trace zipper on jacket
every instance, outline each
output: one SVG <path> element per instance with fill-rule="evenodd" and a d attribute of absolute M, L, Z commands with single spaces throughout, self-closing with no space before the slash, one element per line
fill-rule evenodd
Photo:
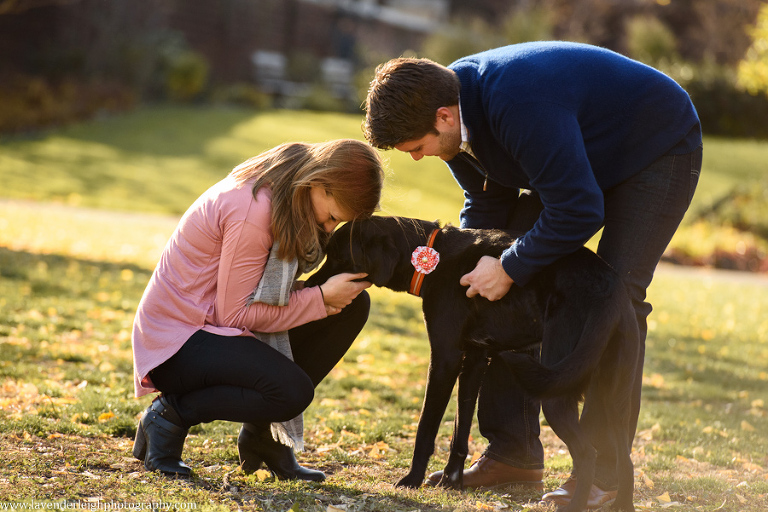
<path fill-rule="evenodd" d="M 467 162 L 477 171 L 484 176 L 483 191 L 487 191 L 488 177 L 488 173 L 479 163 L 476 159 L 464 151 L 460 151 L 459 155 L 462 155 Z"/>

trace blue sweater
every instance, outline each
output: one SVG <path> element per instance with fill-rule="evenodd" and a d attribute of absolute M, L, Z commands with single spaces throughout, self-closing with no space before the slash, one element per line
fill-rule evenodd
<path fill-rule="evenodd" d="M 460 102 L 464 124 L 468 127 L 471 146 L 477 161 L 462 152 L 447 164 L 466 195 L 461 217 L 462 228 L 503 228 L 522 188 L 536 190 L 545 207 L 535 226 L 504 253 L 501 259 L 505 271 L 522 287 L 538 270 L 585 244 L 604 224 L 603 192 L 634 175 L 663 155 L 691 153 L 701 145 L 700 121 L 687 93 L 671 79 L 655 69 L 605 49 L 582 44 L 559 42 L 541 42 L 510 45 L 463 58 L 450 65 L 461 81 Z M 487 191 L 482 189 L 487 177 Z"/>

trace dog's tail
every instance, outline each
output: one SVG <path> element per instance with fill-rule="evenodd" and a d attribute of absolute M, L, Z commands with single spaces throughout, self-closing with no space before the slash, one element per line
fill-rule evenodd
<path fill-rule="evenodd" d="M 511 368 L 516 379 L 523 389 L 532 396 L 539 398 L 576 394 L 581 395 L 584 391 L 618 325 L 622 316 L 619 312 L 596 308 L 586 321 L 575 347 L 558 362 L 547 368 L 530 355 L 521 353 L 506 353 L 503 358 Z M 566 340 L 546 340 L 542 343 L 561 343 Z M 546 346 L 541 350 L 547 350 Z"/>

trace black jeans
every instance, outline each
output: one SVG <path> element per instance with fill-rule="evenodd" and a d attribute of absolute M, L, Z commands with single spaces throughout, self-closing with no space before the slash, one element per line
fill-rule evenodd
<path fill-rule="evenodd" d="M 644 352 L 648 316 L 653 308 L 646 301 L 646 291 L 651 282 L 656 267 L 689 206 L 697 185 L 702 161 L 702 151 L 700 147 L 696 152 L 682 155 L 668 155 L 660 158 L 650 166 L 626 181 L 604 193 L 605 205 L 604 229 L 600 239 L 597 252 L 622 275 L 628 286 L 636 313 Z M 481 432 L 489 441 L 486 456 L 516 467 L 534 469 L 543 467 L 543 450 L 539 438 L 539 402 L 526 396 L 515 382 L 500 355 L 491 360 L 481 391 L 478 407 L 478 419 Z M 535 194 L 522 198 L 510 220 L 510 227 L 516 230 L 526 224 L 529 229 L 538 217 L 542 207 Z M 606 491 L 616 487 L 615 454 L 609 448 L 602 450 L 597 462 L 596 483 Z M 632 427 L 636 429 L 643 373 L 639 372 L 634 389 L 638 407 L 632 413 Z M 598 432 L 595 439 L 607 439 L 609 435 Z"/>
<path fill-rule="evenodd" d="M 232 337 L 213 334 L 200 330 L 190 337 L 176 354 L 149 373 L 155 387 L 162 392 L 170 404 L 178 413 L 186 427 L 217 420 L 262 424 L 289 420 L 303 412 L 314 398 L 314 389 L 343 357 L 367 321 L 370 305 L 369 294 L 364 290 L 355 300 L 338 314 L 291 329 L 289 335 L 294 361 L 253 337 Z"/>

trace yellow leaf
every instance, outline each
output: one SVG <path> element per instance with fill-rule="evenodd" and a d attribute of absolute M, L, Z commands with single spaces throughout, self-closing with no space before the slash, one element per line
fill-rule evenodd
<path fill-rule="evenodd" d="M 98 418 L 98 422 L 103 422 L 108 421 L 117 416 L 112 412 L 111 411 L 110 412 L 102 413 Z"/>
<path fill-rule="evenodd" d="M 645 476 L 644 482 L 646 486 L 650 489 L 653 489 L 655 484 L 654 483 L 650 478 L 646 477 Z"/>
<path fill-rule="evenodd" d="M 482 453 L 478 451 L 475 451 L 472 456 L 471 460 L 470 461 L 470 466 L 482 456 Z"/>
<path fill-rule="evenodd" d="M 751 407 L 754 408 L 763 408 L 764 406 L 764 401 L 761 399 L 756 399 L 751 402 Z"/>
<path fill-rule="evenodd" d="M 360 364 L 370 364 L 374 363 L 375 359 L 375 357 L 371 354 L 362 354 L 357 357 L 357 363 Z"/>
<path fill-rule="evenodd" d="M 255 474 L 259 482 L 264 481 L 269 478 L 271 477 L 271 475 L 270 471 L 262 469 L 260 469 L 255 472 Z"/>
<path fill-rule="evenodd" d="M 105 361 L 100 364 L 98 368 L 102 372 L 108 373 L 113 371 L 116 368 L 110 363 Z"/>
<path fill-rule="evenodd" d="M 389 446 L 384 441 L 379 441 L 371 447 L 368 453 L 371 458 L 377 459 L 381 459 L 384 455 L 389 449 Z"/>
<path fill-rule="evenodd" d="M 744 419 L 741 423 L 741 429 L 748 432 L 753 432 L 757 429 Z"/>
<path fill-rule="evenodd" d="M 655 373 L 649 376 L 643 376 L 643 383 L 644 385 L 658 389 L 662 389 L 666 387 L 664 376 L 658 373 Z"/>
<path fill-rule="evenodd" d="M 656 497 L 657 500 L 661 503 L 670 503 L 671 499 L 667 491 L 661 495 Z"/>
<path fill-rule="evenodd" d="M 476 510 L 494 510 L 494 507 L 488 505 L 479 501 L 477 501 L 476 504 Z"/>

